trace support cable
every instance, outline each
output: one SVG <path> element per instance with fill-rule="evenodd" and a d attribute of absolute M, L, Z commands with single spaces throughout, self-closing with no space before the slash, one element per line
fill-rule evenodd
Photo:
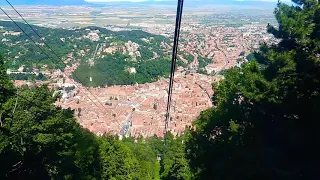
<path fill-rule="evenodd" d="M 174 38 L 174 42 L 172 54 L 171 67 L 170 79 L 168 93 L 167 108 L 166 112 L 165 127 L 165 132 L 167 132 L 167 130 L 170 118 L 170 113 L 172 102 L 172 92 L 173 88 L 174 76 L 176 68 L 176 62 L 177 58 L 178 46 L 179 41 L 181 24 L 183 8 L 184 0 L 178 0 L 177 12 L 176 17 L 176 21 Z"/>
<path fill-rule="evenodd" d="M 12 8 L 22 19 L 32 30 L 40 39 L 53 53 L 64 65 L 65 63 L 60 59 L 62 59 L 49 45 L 45 42 L 43 37 L 28 23 L 25 19 L 16 9 L 8 0 L 7 0 L 6 1 Z M 86 88 L 86 89 L 104 108 L 106 111 L 106 109 L 103 104 L 99 101 L 95 95 L 90 92 L 88 88 Z M 78 77 L 74 74 L 74 77 L 82 84 L 83 84 Z"/>
<path fill-rule="evenodd" d="M 35 42 L 21 27 L 5 12 L 7 11 L 4 11 L 0 6 L 1 11 L 18 27 L 33 43 L 34 44 L 40 49 L 42 53 L 46 55 L 50 60 L 52 58 L 46 53 L 44 49 Z M 89 97 L 80 87 L 79 90 L 93 102 L 93 104 L 101 110 L 101 112 L 105 111 L 95 103 L 92 98 Z M 97 98 L 97 97 L 92 94 L 88 89 L 89 88 L 83 87 L 102 105 L 102 107 L 106 110 L 107 110 L 104 106 Z M 81 83 L 82 83 L 79 78 L 75 75 L 74 77 Z M 61 62 L 65 64 L 61 59 L 61 57 L 60 59 L 58 55 L 57 57 Z M 63 71 L 61 72 L 66 76 L 67 76 Z M 51 48 L 50 48 L 54 53 L 55 54 L 56 54 Z M 41 35 L 40 37 L 43 42 Z"/>

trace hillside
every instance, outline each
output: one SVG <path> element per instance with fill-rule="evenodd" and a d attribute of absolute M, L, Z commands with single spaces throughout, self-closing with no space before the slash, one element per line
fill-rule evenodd
<path fill-rule="evenodd" d="M 44 49 L 46 49 L 47 54 L 52 58 L 50 59 L 35 46 L 33 42 L 29 40 L 27 36 L 21 32 L 21 31 L 14 23 L 6 21 L 0 21 L 0 38 L 2 42 L 0 45 L 0 53 L 6 56 L 6 64 L 7 68 L 17 70 L 20 66 L 25 66 L 26 70 L 31 70 L 31 68 L 40 68 L 44 66 L 42 65 L 47 65 L 49 69 L 60 68 L 64 67 L 63 63 L 59 61 L 54 55 L 54 54 L 47 50 L 43 43 L 41 41 L 31 29 L 28 25 L 21 23 L 17 24 L 38 44 Z M 70 40 L 66 42 L 61 41 L 60 38 L 67 37 L 74 37 L 74 32 L 72 31 L 61 29 L 52 29 L 34 26 L 33 26 L 41 36 L 45 37 L 45 40 L 52 48 L 57 54 L 63 57 L 67 54 L 73 51 L 73 46 L 74 42 Z"/>
<path fill-rule="evenodd" d="M 46 46 L 27 25 L 20 23 L 19 24 L 33 40 L 47 52 L 45 54 L 28 39 L 15 24 L 5 21 L 0 21 L 0 38 L 2 42 L 0 46 L 0 53 L 7 56 L 6 67 L 12 71 L 20 73 L 42 71 L 57 69 L 62 69 L 65 65 L 69 65 L 80 62 L 80 65 L 74 73 L 81 82 L 86 86 L 100 86 L 120 84 L 121 85 L 128 84 L 152 82 L 156 81 L 160 77 L 167 77 L 170 70 L 170 41 L 165 37 L 144 32 L 140 30 L 114 32 L 104 28 L 92 27 L 71 30 L 61 29 L 55 29 L 33 26 L 60 58 L 63 61 L 59 61 L 55 54 L 50 51 Z M 48 54 L 50 58 L 45 55 Z"/>
<path fill-rule="evenodd" d="M 84 85 L 89 86 L 123 85 L 128 84 L 152 82 L 156 81 L 160 77 L 167 77 L 170 70 L 170 55 L 169 57 L 170 49 L 169 40 L 163 37 L 150 34 L 139 30 L 131 31 L 124 31 L 114 32 L 101 28 L 93 27 L 89 27 L 90 31 L 89 33 L 97 38 L 99 37 L 99 40 L 95 40 L 97 45 L 92 52 L 92 57 L 85 59 L 74 73 L 81 81 Z"/>

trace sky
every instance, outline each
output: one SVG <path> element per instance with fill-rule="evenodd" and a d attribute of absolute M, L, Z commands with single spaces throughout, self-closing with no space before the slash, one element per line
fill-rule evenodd
<path fill-rule="evenodd" d="M 141 3 L 147 4 L 145 3 L 152 4 L 174 4 L 178 1 L 176 0 L 8 0 L 14 5 L 85 5 L 100 4 L 129 3 L 133 3 L 137 4 Z M 273 4 L 277 3 L 278 0 L 185 0 L 185 2 L 197 4 L 235 4 L 239 5 L 244 4 Z M 6 3 L 5 0 L 1 0 L 0 4 L 2 5 Z M 291 1 L 289 0 L 281 0 L 285 2 Z"/>

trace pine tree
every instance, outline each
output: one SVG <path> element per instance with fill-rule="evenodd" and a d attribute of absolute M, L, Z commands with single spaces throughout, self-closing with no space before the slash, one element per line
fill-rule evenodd
<path fill-rule="evenodd" d="M 245 65 L 241 68 L 235 68 L 227 72 L 224 80 L 214 86 L 215 93 L 213 100 L 217 108 L 210 109 L 202 113 L 195 123 L 196 131 L 189 131 L 190 137 L 187 143 L 188 155 L 191 161 L 191 166 L 194 172 L 198 173 L 198 177 L 202 179 L 308 179 L 315 178 L 320 170 L 318 163 L 319 142 L 314 140 L 319 138 L 318 128 L 320 124 L 318 120 L 320 115 L 320 97 L 319 93 L 320 83 L 320 56 L 319 52 L 320 44 L 320 6 L 318 0 L 295 0 L 295 6 L 279 3 L 275 10 L 275 14 L 279 27 L 268 26 L 268 31 L 281 40 L 279 44 L 271 46 L 263 45 L 260 50 L 254 53 L 256 60 Z"/>
<path fill-rule="evenodd" d="M 54 106 L 56 98 L 52 96 L 53 92 L 49 91 L 46 86 L 34 87 L 14 88 L 12 84 L 7 78 L 4 70 L 3 63 L 0 64 L 1 75 L 0 79 L 2 87 L 0 97 L 1 101 L 0 108 L 1 119 L 0 124 L 0 158 L 2 161 L 0 171 L 0 179 L 57 179 L 72 177 L 77 179 L 85 177 L 99 177 L 99 163 L 97 157 L 99 149 L 96 139 L 92 134 L 85 131 L 77 124 L 73 115 L 73 111 L 69 109 L 64 110 Z"/>

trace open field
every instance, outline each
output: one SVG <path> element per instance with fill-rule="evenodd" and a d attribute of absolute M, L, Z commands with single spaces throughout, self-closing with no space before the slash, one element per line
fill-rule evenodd
<path fill-rule="evenodd" d="M 148 25 L 174 25 L 175 17 L 175 6 L 152 5 L 138 7 L 130 6 L 122 6 L 116 7 L 112 6 L 100 7 L 74 6 L 17 6 L 17 10 L 30 22 L 36 25 L 59 28 L 68 28 L 90 26 L 98 26 L 102 27 L 109 26 L 118 26 L 125 27 L 129 26 L 134 22 L 133 28 L 141 26 L 134 23 L 150 23 Z M 261 8 L 255 9 L 251 7 L 210 6 L 199 8 L 198 7 L 192 8 L 188 7 L 184 9 L 183 22 L 186 25 L 198 24 L 217 25 L 240 26 L 254 22 L 267 23 L 274 23 L 273 10 L 272 8 Z M 21 21 L 10 7 L 3 7 L 14 19 Z M 0 19 L 7 19 L 4 14 L 0 14 Z"/>

